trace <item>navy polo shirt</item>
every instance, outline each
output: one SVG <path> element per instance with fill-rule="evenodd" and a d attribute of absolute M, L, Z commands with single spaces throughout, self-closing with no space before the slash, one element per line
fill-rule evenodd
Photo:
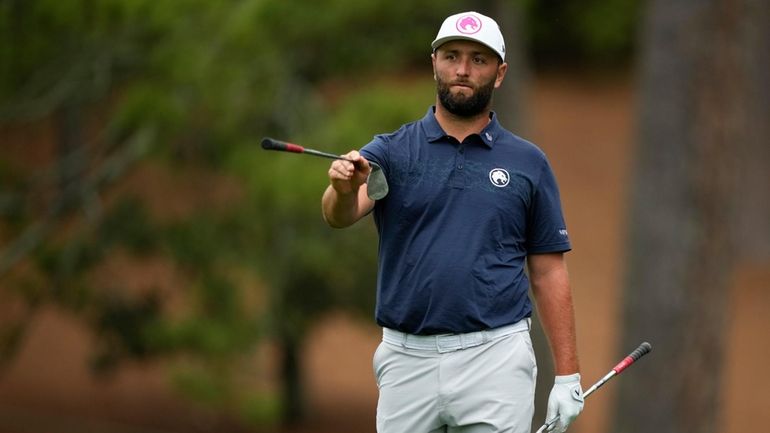
<path fill-rule="evenodd" d="M 365 157 L 381 165 L 389 185 L 389 193 L 384 199 L 377 201 L 373 213 L 379 236 L 379 269 L 377 287 L 376 320 L 379 325 L 412 334 L 431 334 L 472 332 L 511 324 L 531 315 L 532 306 L 528 296 L 529 283 L 525 271 L 525 258 L 529 254 L 567 251 L 571 249 L 561 208 L 557 183 L 544 153 L 533 144 L 502 128 L 493 112 L 489 123 L 478 135 L 474 134 L 461 143 L 446 135 L 438 123 L 432 106 L 423 119 L 403 126 L 396 132 L 377 136 L 360 151 Z"/>

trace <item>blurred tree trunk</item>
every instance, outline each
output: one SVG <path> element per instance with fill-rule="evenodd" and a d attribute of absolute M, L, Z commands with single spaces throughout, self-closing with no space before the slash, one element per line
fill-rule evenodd
<path fill-rule="evenodd" d="M 768 183 L 750 184 L 751 177 L 767 179 L 768 162 L 767 93 L 768 80 L 758 73 L 768 68 L 768 3 L 761 0 L 685 0 L 651 2 L 648 7 L 640 67 L 640 113 L 635 178 L 631 196 L 630 238 L 623 321 L 626 329 L 622 347 L 632 348 L 645 339 L 654 345 L 653 355 L 620 381 L 620 392 L 613 432 L 708 433 L 720 431 L 720 404 L 729 282 L 738 251 L 736 226 L 740 212 L 759 212 L 744 202 L 745 196 L 768 199 Z M 747 174 L 747 156 L 754 152 L 765 155 L 764 162 L 752 161 L 752 168 L 766 174 Z M 754 227 L 767 234 L 767 215 L 762 228 Z M 755 66 L 758 58 L 765 64 Z"/>
<path fill-rule="evenodd" d="M 501 28 L 506 45 L 506 60 L 508 67 L 506 78 L 501 87 L 496 93 L 494 104 L 500 121 L 505 127 L 518 135 L 526 135 L 530 122 L 526 105 L 530 84 L 530 72 L 526 56 L 523 25 L 523 10 L 521 1 L 499 0 L 487 0 L 479 3 L 486 9 L 491 17 L 495 18 Z"/>
<path fill-rule="evenodd" d="M 741 42 L 742 46 L 741 59 L 745 72 L 742 78 L 745 82 L 740 88 L 744 100 L 746 120 L 742 126 L 746 128 L 744 135 L 746 141 L 744 146 L 740 148 L 740 181 L 742 186 L 738 206 L 738 241 L 742 247 L 739 253 L 742 257 L 752 258 L 758 261 L 770 261 L 770 189 L 770 83 L 768 76 L 770 65 L 770 3 L 765 0 L 744 0 L 743 4 L 748 18 L 741 23 L 742 29 Z"/>
<path fill-rule="evenodd" d="M 306 414 L 305 407 L 304 390 L 302 374 L 302 365 L 300 351 L 302 344 L 301 339 L 293 336 L 289 333 L 285 333 L 280 339 L 282 351 L 282 360 L 281 364 L 282 368 L 282 423 L 286 426 L 292 426 L 304 421 Z"/>
<path fill-rule="evenodd" d="M 305 405 L 305 395 L 302 377 L 303 362 L 300 354 L 304 333 L 301 325 L 296 320 L 298 310 L 304 302 L 297 304 L 297 300 L 290 295 L 292 288 L 296 286 L 291 269 L 278 264 L 292 263 L 291 259 L 292 255 L 291 248 L 297 235 L 293 224 L 270 224 L 277 229 L 273 232 L 276 236 L 272 250 L 278 272 L 274 275 L 275 280 L 270 286 L 270 294 L 272 318 L 274 333 L 281 353 L 280 364 L 280 421 L 284 427 L 292 427 L 304 421 L 306 416 Z"/>

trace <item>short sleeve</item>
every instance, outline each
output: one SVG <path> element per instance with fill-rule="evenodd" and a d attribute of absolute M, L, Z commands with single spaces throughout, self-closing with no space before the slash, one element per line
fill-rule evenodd
<path fill-rule="evenodd" d="M 360 152 L 367 160 L 375 162 L 381 167 L 386 178 L 388 178 L 389 168 L 387 153 L 387 141 L 385 137 L 378 135 L 361 149 Z"/>
<path fill-rule="evenodd" d="M 536 185 L 528 220 L 527 239 L 526 247 L 529 254 L 543 253 L 564 252 L 571 250 L 571 246 L 563 214 L 557 182 L 553 172 L 548 162 L 544 156 L 541 172 Z"/>

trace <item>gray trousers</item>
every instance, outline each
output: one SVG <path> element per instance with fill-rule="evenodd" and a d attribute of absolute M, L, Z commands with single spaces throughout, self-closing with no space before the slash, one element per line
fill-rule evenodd
<path fill-rule="evenodd" d="M 534 410 L 534 396 L 537 367 L 529 333 L 529 318 L 518 323 L 493 330 L 473 333 L 435 336 L 415 336 L 388 329 L 383 329 L 383 340 L 374 354 L 373 363 L 379 394 L 377 413 L 377 433 L 530 433 Z"/>

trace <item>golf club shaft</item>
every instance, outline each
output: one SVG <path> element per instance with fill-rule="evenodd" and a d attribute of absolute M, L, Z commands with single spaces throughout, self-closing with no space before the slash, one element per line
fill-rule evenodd
<path fill-rule="evenodd" d="M 356 166 L 356 170 L 363 169 L 363 165 L 356 161 L 350 159 L 345 157 L 312 149 L 305 148 L 299 145 L 265 137 L 261 142 L 262 149 L 313 155 L 314 156 L 337 160 L 342 160 L 350 162 Z M 382 200 L 388 193 L 389 189 L 387 181 L 381 166 L 373 161 L 367 160 L 370 169 L 367 175 L 366 183 L 367 185 L 367 196 L 373 200 Z"/>
<path fill-rule="evenodd" d="M 582 394 L 585 400 L 590 395 L 597 390 L 613 377 L 619 374 L 640 358 L 651 351 L 651 345 L 647 342 L 643 342 L 632 352 L 616 365 L 614 368 Z M 558 421 L 559 417 L 557 414 L 553 419 L 549 420 L 538 429 L 536 433 L 542 433 L 548 430 Z"/>
<path fill-rule="evenodd" d="M 330 159 L 352 161 L 343 157 L 329 153 L 303 147 L 299 145 L 269 138 L 264 138 L 261 143 L 263 149 L 289 152 L 296 153 L 302 153 L 316 156 Z"/>

